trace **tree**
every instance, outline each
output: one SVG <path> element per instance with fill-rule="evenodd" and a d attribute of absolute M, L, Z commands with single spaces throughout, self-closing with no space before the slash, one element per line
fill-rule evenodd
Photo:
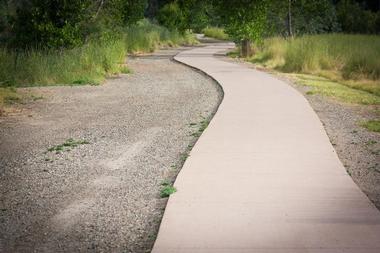
<path fill-rule="evenodd" d="M 268 9 L 268 0 L 238 0 L 232 1 L 226 0 L 214 1 L 221 15 L 222 22 L 227 33 L 238 43 L 242 43 L 242 55 L 245 57 L 250 56 L 252 52 L 251 47 L 251 42 L 258 42 L 262 40 L 266 28 Z"/>
<path fill-rule="evenodd" d="M 268 27 L 266 36 L 277 35 L 289 36 L 307 34 L 314 34 L 330 32 L 337 32 L 341 31 L 340 25 L 337 18 L 335 7 L 330 0 L 290 0 L 286 1 L 280 0 L 272 0 L 268 12 Z"/>
<path fill-rule="evenodd" d="M 0 0 L 0 13 L 6 13 L 0 20 L 0 39 L 9 46 L 17 48 L 39 47 L 46 48 L 68 48 L 78 46 L 84 43 L 88 37 L 98 33 L 103 33 L 118 27 L 129 25 L 134 23 L 143 17 L 147 2 L 147 0 L 7 0 Z M 108 34 L 116 34 L 111 32 Z"/>
<path fill-rule="evenodd" d="M 364 9 L 363 4 L 365 7 L 364 3 L 360 4 L 352 0 L 342 0 L 338 3 L 337 8 L 338 18 L 344 32 L 353 33 L 380 33 L 380 11 L 376 12 Z"/>

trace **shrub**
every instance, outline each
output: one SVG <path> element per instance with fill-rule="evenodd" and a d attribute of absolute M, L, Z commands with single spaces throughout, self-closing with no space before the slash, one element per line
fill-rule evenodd
<path fill-rule="evenodd" d="M 182 31 L 185 30 L 184 26 L 185 21 L 184 14 L 181 10 L 177 2 L 173 2 L 163 6 L 159 11 L 158 15 L 158 19 L 159 23 L 171 30 L 175 30 L 177 29 Z"/>

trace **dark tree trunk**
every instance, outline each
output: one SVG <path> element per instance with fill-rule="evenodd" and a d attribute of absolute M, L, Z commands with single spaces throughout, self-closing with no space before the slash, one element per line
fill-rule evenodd
<path fill-rule="evenodd" d="M 247 39 L 244 39 L 242 42 L 242 53 L 241 51 L 242 57 L 248 57 L 252 55 L 251 41 Z"/>
<path fill-rule="evenodd" d="M 291 7 L 291 0 L 288 0 L 288 23 L 287 21 L 288 27 L 287 26 L 288 30 L 288 35 L 289 37 L 293 37 L 292 26 L 292 22 Z"/>

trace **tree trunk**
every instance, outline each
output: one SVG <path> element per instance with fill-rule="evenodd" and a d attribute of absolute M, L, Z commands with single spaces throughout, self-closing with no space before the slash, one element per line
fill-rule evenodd
<path fill-rule="evenodd" d="M 252 55 L 251 42 L 250 40 L 246 39 L 245 38 L 242 42 L 242 53 L 241 51 L 242 57 L 250 57 Z"/>
<path fill-rule="evenodd" d="M 288 0 L 288 23 L 287 21 L 288 25 L 288 35 L 289 37 L 293 37 L 292 26 L 292 22 L 291 7 L 291 0 Z"/>

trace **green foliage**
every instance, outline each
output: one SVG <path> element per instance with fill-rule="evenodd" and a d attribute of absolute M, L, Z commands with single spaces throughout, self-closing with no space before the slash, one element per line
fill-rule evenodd
<path fill-rule="evenodd" d="M 0 35 L 1 41 L 9 46 L 17 48 L 71 48 L 83 45 L 87 41 L 89 37 L 100 36 L 104 33 L 118 31 L 120 26 L 133 24 L 142 18 L 147 4 L 147 0 L 43 0 L 27 0 L 11 1 L 1 0 L 0 5 L 0 14 L 5 14 L 0 20 Z"/>
<path fill-rule="evenodd" d="M 240 0 L 233 1 L 225 0 L 222 1 L 215 1 L 218 7 L 217 11 L 218 10 L 221 14 L 222 22 L 225 28 L 226 33 L 232 38 L 236 41 L 247 40 L 257 41 L 261 41 L 264 34 L 266 28 L 268 5 L 268 0 L 256 0 L 254 1 Z"/>
<path fill-rule="evenodd" d="M 370 33 L 374 34 L 375 33 L 380 34 L 380 11 L 376 12 L 372 12 L 368 10 L 364 10 L 358 3 L 352 0 L 341 0 L 337 6 L 338 19 L 341 24 L 344 31 L 350 33 Z"/>
<path fill-rule="evenodd" d="M 205 28 L 209 26 L 215 26 L 219 24 L 218 16 L 213 6 L 210 2 L 202 0 L 196 0 L 198 1 L 194 1 L 193 6 L 190 7 L 189 12 L 187 18 L 187 24 L 188 28 L 198 32 L 200 32 Z"/>
<path fill-rule="evenodd" d="M 361 125 L 362 126 L 366 128 L 371 131 L 376 132 L 380 132 L 380 120 L 369 120 L 371 121 L 362 122 Z"/>
<path fill-rule="evenodd" d="M 170 185 L 167 185 L 167 184 L 161 189 L 160 193 L 160 197 L 162 198 L 166 198 L 169 197 L 169 196 L 177 191 L 175 187 Z"/>
<path fill-rule="evenodd" d="M 338 23 L 335 8 L 330 0 L 298 0 L 293 2 L 292 8 L 293 28 L 295 34 L 314 34 L 330 32 L 340 32 L 340 26 Z"/>
<path fill-rule="evenodd" d="M 228 40 L 229 36 L 225 33 L 223 28 L 213 27 L 207 27 L 202 30 L 202 32 L 205 36 L 221 40 Z"/>
<path fill-rule="evenodd" d="M 8 12 L 9 18 L 9 41 L 8 43 L 14 47 L 21 48 L 41 46 L 55 48 L 76 46 L 82 44 L 84 39 L 81 28 L 83 21 L 89 18 L 88 14 L 86 11 L 90 4 L 90 0 L 68 0 L 64 1 L 60 0 L 32 0 L 28 1 L 24 0 L 13 6 L 8 6 L 8 9 L 13 8 L 14 12 Z M 10 1 L 6 4 L 11 5 Z"/>
<path fill-rule="evenodd" d="M 340 32 L 340 26 L 337 20 L 335 8 L 330 0 L 291 0 L 292 33 L 296 35 L 309 34 L 315 34 L 329 32 Z M 268 29 L 265 35 L 279 35 L 288 36 L 288 14 L 289 2 L 282 0 L 270 1 L 270 5 L 268 15 Z"/>
<path fill-rule="evenodd" d="M 160 46 L 190 45 L 196 44 L 197 42 L 193 34 L 187 32 L 181 33 L 175 30 L 171 31 L 164 27 L 151 23 L 146 20 L 143 20 L 134 25 L 131 26 L 126 29 L 127 42 L 126 43 L 127 47 L 127 51 L 131 53 L 148 52 L 152 52 Z"/>
<path fill-rule="evenodd" d="M 345 86 L 380 96 L 380 56 L 380 39 L 378 36 L 364 35 L 355 35 L 332 34 L 328 35 L 314 35 L 298 37 L 292 40 L 287 40 L 279 37 L 266 39 L 263 44 L 257 48 L 258 53 L 250 60 L 254 62 L 262 64 L 267 67 L 281 70 L 287 72 L 292 72 L 314 74 L 326 77 L 331 80 L 336 81 Z"/>
<path fill-rule="evenodd" d="M 160 23 L 166 27 L 171 30 L 184 30 L 185 23 L 185 19 L 184 14 L 181 10 L 181 9 L 177 2 L 173 2 L 167 4 L 160 9 L 157 18 Z"/>
<path fill-rule="evenodd" d="M 113 39 L 92 41 L 83 46 L 71 49 L 67 49 L 58 51 L 53 49 L 45 50 L 30 49 L 25 51 L 18 52 L 7 49 L 0 49 L 0 61 L 4 63 L 0 69 L 0 80 L 2 86 L 7 85 L 27 86 L 34 85 L 73 84 L 82 84 L 86 83 L 95 84 L 99 84 L 104 78 L 107 75 L 118 72 L 119 64 L 123 62 L 125 54 L 125 48 L 123 39 L 119 38 L 111 38 Z"/>
<path fill-rule="evenodd" d="M 319 94 L 325 96 L 332 97 L 340 101 L 347 103 L 361 104 L 368 105 L 380 105 L 380 97 L 361 90 L 353 89 L 339 82 L 333 81 L 326 78 L 313 75 L 297 74 L 295 76 L 298 84 L 310 87 L 312 89 L 307 92 L 308 96 L 309 95 Z"/>
<path fill-rule="evenodd" d="M 69 139 L 68 139 L 63 143 L 52 147 L 48 149 L 48 152 L 54 152 L 58 154 L 58 153 L 66 151 L 70 151 L 71 149 L 76 147 L 80 145 L 89 144 L 91 144 L 86 140 L 76 140 L 72 138 L 71 138 Z"/>
<path fill-rule="evenodd" d="M 147 6 L 147 0 L 113 0 L 119 2 L 118 8 L 121 13 L 124 26 L 125 25 L 131 25 L 144 18 L 144 12 Z"/>
<path fill-rule="evenodd" d="M 265 62 L 273 67 L 281 68 L 286 71 L 293 72 L 301 72 L 308 73 L 321 70 L 331 70 L 340 71 L 345 78 L 350 79 L 354 79 L 365 78 L 375 80 L 380 80 L 380 63 L 378 59 L 380 59 L 380 39 L 378 36 L 362 35 L 353 35 L 332 34 L 328 35 L 324 35 L 306 36 L 298 37 L 292 40 L 287 40 L 279 38 L 273 38 L 265 40 L 264 44 L 258 48 L 260 53 L 254 58 Z"/>
<path fill-rule="evenodd" d="M 127 51 L 132 53 L 139 52 L 149 52 L 160 46 L 171 46 L 179 44 L 194 44 L 196 41 L 193 35 L 188 33 L 182 34 L 175 31 L 171 32 L 164 28 L 150 23 L 146 21 L 142 21 L 137 24 L 119 32 L 120 35 L 113 35 L 109 33 L 105 33 L 101 36 L 92 38 L 84 45 L 76 48 L 59 50 L 51 49 L 40 50 L 36 49 L 30 49 L 21 51 L 17 51 L 5 48 L 0 48 L 0 87 L 13 86 L 31 86 L 65 84 L 99 84 L 108 76 L 113 74 L 127 71 L 124 62 Z"/>

